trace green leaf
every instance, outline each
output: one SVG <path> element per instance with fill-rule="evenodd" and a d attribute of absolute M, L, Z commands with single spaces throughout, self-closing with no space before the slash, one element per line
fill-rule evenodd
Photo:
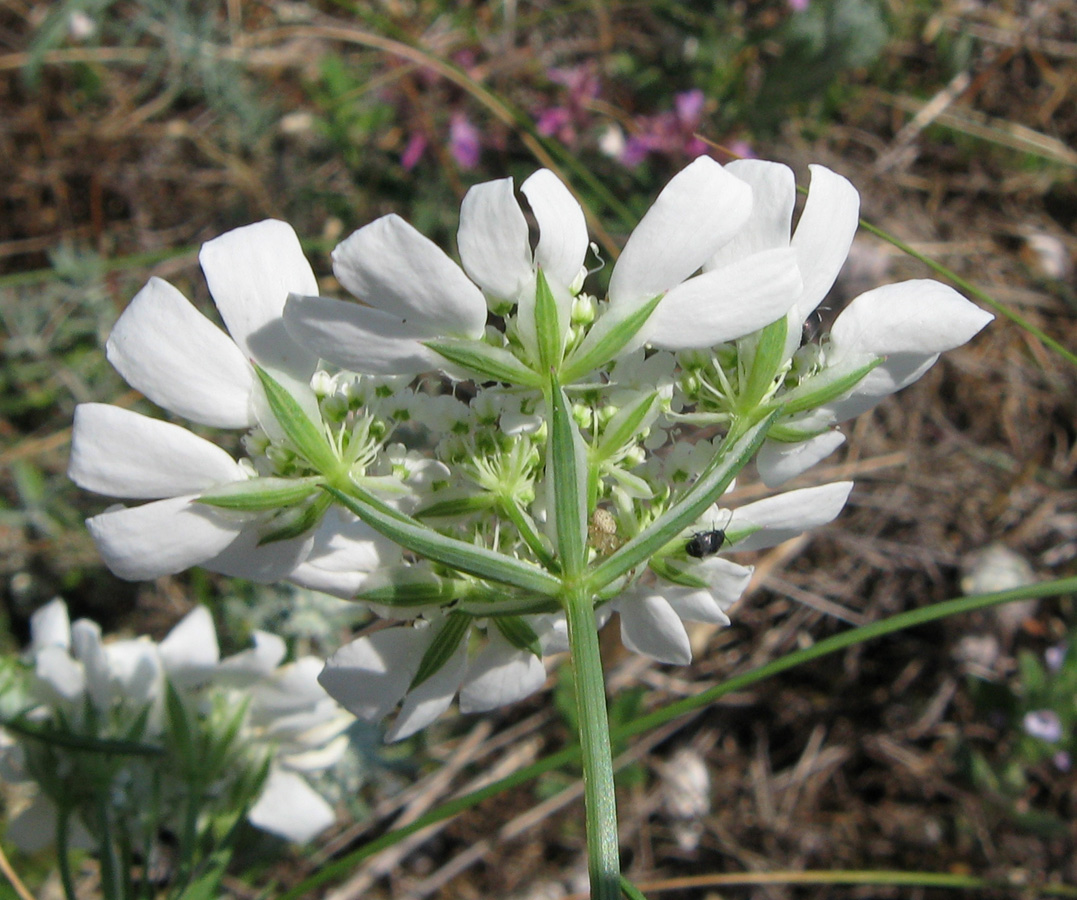
<path fill-rule="evenodd" d="M 594 453 L 596 461 L 601 462 L 613 455 L 630 442 L 638 433 L 656 405 L 659 396 L 657 392 L 642 397 L 627 406 L 620 409 L 606 425 Z"/>
<path fill-rule="evenodd" d="M 258 546 L 263 546 L 270 543 L 293 539 L 315 528 L 332 502 L 324 494 L 300 509 L 289 510 L 276 517 L 273 523 L 276 527 L 259 537 Z"/>
<path fill-rule="evenodd" d="M 415 676 L 407 689 L 412 691 L 435 674 L 446 664 L 456 651 L 462 640 L 469 631 L 473 619 L 465 614 L 453 612 L 448 616 L 424 654 Z"/>
<path fill-rule="evenodd" d="M 783 364 L 786 338 L 788 329 L 787 318 L 783 317 L 763 329 L 757 340 L 747 383 L 744 390 L 737 399 L 738 408 L 745 411 L 754 410 L 772 387 L 780 366 Z"/>
<path fill-rule="evenodd" d="M 736 476 L 752 458 L 767 435 L 769 427 L 778 415 L 776 411 L 746 431 L 742 436 L 731 443 L 727 437 L 714 460 L 705 469 L 691 488 L 658 519 L 607 558 L 592 571 L 589 579 L 593 592 L 597 592 L 633 568 L 649 560 L 678 533 L 696 521 L 702 513 L 722 495 Z"/>
<path fill-rule="evenodd" d="M 558 596 L 561 588 L 560 582 L 537 567 L 497 552 L 443 535 L 381 502 L 356 485 L 352 485 L 353 497 L 333 487 L 324 487 L 327 492 L 371 527 L 407 549 L 459 571 L 547 596 Z"/>
<path fill-rule="evenodd" d="M 552 411 L 552 425 L 549 438 L 548 475 L 553 481 L 558 550 L 564 573 L 570 577 L 577 575 L 583 570 L 587 556 L 587 477 L 586 448 L 572 415 L 568 399 L 558 382 L 556 375 L 551 375 Z"/>
<path fill-rule="evenodd" d="M 855 387 L 866 375 L 883 362 L 885 358 L 877 358 L 868 363 L 852 370 L 836 369 L 826 369 L 780 397 L 784 414 L 787 416 L 815 409 L 837 399 Z"/>
<path fill-rule="evenodd" d="M 222 508 L 243 511 L 260 511 L 296 505 L 312 495 L 323 480 L 320 475 L 294 479 L 273 477 L 257 478 L 234 482 L 216 487 L 198 498 L 197 502 Z"/>
<path fill-rule="evenodd" d="M 498 499 L 495 495 L 488 493 L 461 496 L 450 499 L 435 502 L 419 510 L 415 514 L 416 519 L 449 517 L 454 518 L 489 509 L 498 503 Z"/>
<path fill-rule="evenodd" d="M 564 328 L 559 320 L 559 309 L 543 272 L 539 267 L 536 279 L 536 296 L 534 312 L 540 359 L 544 371 L 557 370 L 562 360 Z"/>
<path fill-rule="evenodd" d="M 561 373 L 562 382 L 567 384 L 589 374 L 617 355 L 639 332 L 661 300 L 663 295 L 659 295 L 624 316 L 609 310 L 597 321 L 579 347 L 570 357 Z"/>
<path fill-rule="evenodd" d="M 542 380 L 538 373 L 524 365 L 509 351 L 491 346 L 481 341 L 473 341 L 448 339 L 424 342 L 424 345 L 435 351 L 449 361 L 476 374 L 480 380 L 488 379 L 523 386 L 537 388 L 541 386 Z"/>
<path fill-rule="evenodd" d="M 336 473 L 341 467 L 341 463 L 320 426 L 312 421 L 294 397 L 259 365 L 253 365 L 261 382 L 271 411 L 293 447 L 315 470 L 324 475 Z"/>
<path fill-rule="evenodd" d="M 159 756 L 166 753 L 166 749 L 159 746 L 128 740 L 118 740 L 80 735 L 74 732 L 30 722 L 23 718 L 0 719 L 0 726 L 23 737 L 41 741 L 46 744 L 73 750 L 110 755 Z"/>
<path fill-rule="evenodd" d="M 377 583 L 368 587 L 369 582 L 365 583 L 362 590 L 355 596 L 356 600 L 394 607 L 417 607 L 448 604 L 459 598 L 462 592 L 460 583 L 454 580 L 442 578 L 424 568 L 408 567 L 398 567 L 377 573 L 370 580 Z"/>
<path fill-rule="evenodd" d="M 498 616 L 492 620 L 500 632 L 515 648 L 529 651 L 538 658 L 542 657 L 541 647 L 537 635 L 528 623 L 522 618 L 518 616 Z"/>

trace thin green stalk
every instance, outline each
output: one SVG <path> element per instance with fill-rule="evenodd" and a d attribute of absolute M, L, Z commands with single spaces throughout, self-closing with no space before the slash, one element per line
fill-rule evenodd
<path fill-rule="evenodd" d="M 57 835 L 56 840 L 58 868 L 65 896 L 69 900 L 77 900 L 77 896 L 70 866 L 69 827 L 71 812 L 71 808 L 65 804 L 60 804 L 57 814 Z"/>
<path fill-rule="evenodd" d="M 109 809 L 107 793 L 98 800 L 98 817 L 100 857 L 100 873 L 103 895 L 107 898 L 121 898 L 126 896 L 126 892 L 121 889 L 120 861 L 117 857 L 117 851 Z"/>
<path fill-rule="evenodd" d="M 578 710 L 578 723 L 582 753 L 589 877 L 592 900 L 621 900 L 617 817 L 612 757 L 603 673 L 593 606 L 589 594 L 577 588 L 570 592 L 565 602 L 569 641 L 574 674 L 573 682 Z"/>

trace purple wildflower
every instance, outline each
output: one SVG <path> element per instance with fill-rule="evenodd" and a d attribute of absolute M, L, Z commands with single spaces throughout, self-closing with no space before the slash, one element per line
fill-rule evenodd
<path fill-rule="evenodd" d="M 1023 720 L 1023 727 L 1026 733 L 1033 737 L 1052 743 L 1058 742 L 1062 736 L 1062 728 L 1059 716 L 1053 710 L 1045 709 L 1027 713 Z"/>

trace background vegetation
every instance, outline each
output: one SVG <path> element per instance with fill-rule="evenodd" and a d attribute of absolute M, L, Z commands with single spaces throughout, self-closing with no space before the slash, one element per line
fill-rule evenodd
<path fill-rule="evenodd" d="M 1066 347 L 1075 348 L 1074 224 L 1077 219 L 1077 13 L 1063 0 L 714 2 L 297 2 L 181 0 L 5 0 L 0 9 L 0 652 L 17 653 L 33 610 L 56 595 L 106 626 L 163 635 L 194 602 L 209 603 L 232 649 L 258 626 L 284 633 L 297 650 L 328 651 L 362 620 L 360 611 L 300 591 L 239 584 L 196 572 L 147 584 L 122 584 L 102 568 L 81 520 L 102 506 L 64 480 L 69 425 L 74 404 L 94 399 L 146 407 L 106 364 L 102 347 L 112 323 L 149 274 L 164 276 L 211 309 L 196 262 L 197 245 L 229 228 L 274 215 L 290 221 L 304 238 L 325 293 L 335 291 L 326 255 L 336 240 L 378 215 L 395 211 L 451 250 L 461 195 L 474 182 L 553 166 L 593 213 L 592 235 L 611 252 L 671 175 L 704 146 L 720 160 L 748 154 L 788 162 L 806 185 L 808 162 L 825 162 L 861 189 L 864 217 L 938 260 Z M 708 709 L 623 743 L 622 840 L 634 881 L 806 869 L 900 869 L 978 875 L 1014 884 L 1077 880 L 1076 609 L 1066 596 L 948 620 L 860 646 L 729 695 Z M 756 579 L 725 631 L 696 630 L 696 665 L 674 670 L 630 656 L 605 636 L 613 715 L 620 722 L 860 623 L 972 591 L 1073 574 L 1077 545 L 1077 378 L 1065 355 L 1002 317 L 968 347 L 948 355 L 923 381 L 856 422 L 843 449 L 813 480 L 856 479 L 850 507 L 833 526 L 758 556 Z M 572 719 L 561 687 L 491 718 L 448 717 L 405 745 L 386 748 L 361 730 L 339 831 L 322 848 L 294 856 L 252 834 L 227 887 L 236 897 L 273 896 L 388 824 L 408 821 L 491 772 L 502 776 L 567 743 Z M 327 897 L 561 897 L 583 885 L 582 815 L 568 766 L 369 859 L 328 893 Z M 881 282 L 929 275 L 923 264 L 862 232 L 819 328 L 852 296 Z M 710 888 L 728 897 L 865 896 L 863 888 L 762 885 Z M 21 857 L 19 871 L 48 897 L 49 862 Z M 869 896 L 933 896 L 933 888 L 872 887 Z M 21 800 L 7 787 L 0 797 L 5 818 Z M 734 500 L 757 498 L 761 489 L 745 481 Z M 667 896 L 704 897 L 699 885 Z"/>

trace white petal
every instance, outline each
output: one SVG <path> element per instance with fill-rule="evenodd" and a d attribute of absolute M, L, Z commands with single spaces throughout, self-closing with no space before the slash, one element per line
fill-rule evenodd
<path fill-rule="evenodd" d="M 292 296 L 285 309 L 285 320 L 290 333 L 324 359 L 353 372 L 378 375 L 413 374 L 436 370 L 443 361 L 441 357 L 421 344 L 416 329 L 396 316 L 371 308 L 327 298 Z M 437 336 L 429 333 L 427 339 Z"/>
<path fill-rule="evenodd" d="M 786 248 L 790 243 L 792 214 L 796 199 L 796 187 L 794 172 L 785 164 L 753 159 L 734 160 L 725 166 L 725 170 L 752 187 L 752 208 L 750 217 L 741 229 L 704 266 L 704 271 L 718 268 L 764 250 Z"/>
<path fill-rule="evenodd" d="M 670 181 L 634 230 L 614 268 L 608 291 L 611 305 L 633 308 L 674 287 L 694 272 L 737 232 L 748 218 L 752 206 L 751 188 L 708 157 L 699 157 Z"/>
<path fill-rule="evenodd" d="M 101 626 L 97 623 L 85 618 L 72 623 L 72 652 L 82 665 L 86 680 L 86 690 L 96 707 L 103 712 L 111 707 L 113 696 L 109 663 L 103 648 Z"/>
<path fill-rule="evenodd" d="M 74 701 L 83 695 L 86 689 L 86 677 L 82 666 L 71 657 L 66 650 L 58 646 L 52 645 L 43 648 L 35 654 L 35 676 L 59 697 L 67 701 Z"/>
<path fill-rule="evenodd" d="M 669 350 L 699 349 L 713 346 L 751 333 L 783 317 L 798 295 L 801 283 L 794 252 L 787 248 L 763 252 L 688 280 L 671 290 L 659 304 L 641 333 L 652 346 Z"/>
<path fill-rule="evenodd" d="M 738 601 L 752 578 L 754 567 L 740 565 L 729 560 L 716 556 L 704 560 L 697 565 L 697 571 L 707 580 L 712 598 L 724 611 Z"/>
<path fill-rule="evenodd" d="M 486 302 L 481 292 L 442 250 L 398 216 L 389 214 L 356 231 L 333 251 L 334 272 L 342 285 L 360 300 L 384 312 L 412 330 L 416 337 L 429 339 L 440 336 L 479 338 L 483 334 L 487 316 Z"/>
<path fill-rule="evenodd" d="M 819 409 L 830 415 L 835 424 L 853 418 L 871 409 L 888 396 L 910 385 L 921 377 L 937 362 L 939 355 L 895 354 L 887 357 L 885 361 L 870 372 L 848 395 Z"/>
<path fill-rule="evenodd" d="M 87 525 L 107 566 L 117 576 L 126 580 L 143 580 L 176 573 L 204 562 L 232 542 L 243 527 L 246 517 L 226 515 L 195 502 L 193 495 L 151 502 L 136 508 L 114 508 L 87 520 Z"/>
<path fill-rule="evenodd" d="M 164 673 L 156 644 L 146 636 L 135 639 L 108 642 L 104 648 L 110 680 L 126 698 L 139 705 L 150 703 L 162 695 Z"/>
<path fill-rule="evenodd" d="M 765 441 L 756 457 L 756 464 L 763 483 L 768 487 L 776 487 L 811 468 L 817 463 L 828 456 L 844 443 L 845 437 L 840 431 L 832 430 L 798 443 L 786 443 L 769 440 Z"/>
<path fill-rule="evenodd" d="M 169 676 L 184 683 L 203 679 L 214 670 L 219 660 L 219 647 L 212 615 L 205 606 L 196 606 L 170 630 L 158 647 L 162 663 Z"/>
<path fill-rule="evenodd" d="M 402 699 L 417 670 L 430 639 L 430 628 L 392 627 L 357 639 L 342 647 L 328 659 L 318 680 L 326 692 L 357 717 L 372 722 L 380 720 Z"/>
<path fill-rule="evenodd" d="M 371 573 L 395 564 L 400 558 L 399 547 L 348 512 L 335 507 L 326 513 L 315 532 L 312 547 L 303 564 L 291 574 L 290 580 L 299 585 L 349 599 L 355 595 Z"/>
<path fill-rule="evenodd" d="M 201 314 L 173 286 L 158 278 L 151 278 L 145 287 L 136 295 L 115 325 L 107 342 L 107 358 L 126 381 L 160 406 L 190 420 L 217 427 L 244 428 L 254 424 L 249 405 L 255 375 L 244 354 L 229 337 Z"/>
<path fill-rule="evenodd" d="M 218 553 L 200 563 L 207 570 L 230 576 L 243 578 L 262 583 L 270 583 L 288 578 L 298 565 L 306 559 L 313 541 L 313 533 L 306 533 L 290 539 L 260 544 L 261 530 L 253 524 L 237 534 L 233 541 Z"/>
<path fill-rule="evenodd" d="M 539 226 L 539 238 L 535 253 L 535 261 L 544 271 L 548 279 L 564 287 L 570 287 L 581 271 L 589 244 L 586 221 L 582 208 L 566 186 L 554 173 L 546 169 L 539 169 L 522 184 L 521 191 L 527 198 Z"/>
<path fill-rule="evenodd" d="M 282 717 L 298 713 L 305 717 L 314 712 L 313 719 L 304 719 L 302 730 L 311 727 L 311 722 L 321 722 L 328 716 L 333 717 L 338 710 L 334 707 L 324 705 L 329 699 L 319 680 L 325 664 L 323 660 L 312 656 L 304 656 L 292 663 L 281 667 L 267 680 L 255 686 L 250 692 L 252 703 L 252 713 L 263 723 L 270 720 L 282 721 Z M 294 721 L 288 728 L 295 728 Z"/>
<path fill-rule="evenodd" d="M 847 256 L 858 225 L 859 209 L 859 194 L 848 180 L 821 165 L 812 165 L 810 187 L 806 203 L 790 245 L 796 250 L 804 283 L 803 292 L 795 307 L 801 324 L 824 298 L 832 286 Z"/>
<path fill-rule="evenodd" d="M 385 740 L 391 742 L 403 739 L 426 727 L 449 707 L 460 685 L 467 662 L 467 639 L 461 642 L 452 656 L 443 667 L 416 688 L 408 692 L 400 712 L 393 726 L 386 735 Z"/>
<path fill-rule="evenodd" d="M 458 234 L 458 246 L 463 267 L 470 278 L 492 297 L 514 301 L 532 278 L 533 267 L 527 222 L 514 195 L 512 177 L 481 183 L 470 188 L 462 201 Z"/>
<path fill-rule="evenodd" d="M 663 587 L 663 597 L 680 619 L 684 621 L 701 622 L 725 626 L 731 623 L 721 606 L 707 588 Z"/>
<path fill-rule="evenodd" d="M 313 373 L 317 360 L 311 353 L 292 340 L 285 330 L 281 317 L 289 293 L 316 294 L 318 290 L 316 279 L 292 227 L 282 221 L 267 220 L 235 229 L 203 245 L 198 256 L 212 296 L 229 331 L 246 358 L 253 358 L 265 367 L 273 367 L 305 381 Z"/>
<path fill-rule="evenodd" d="M 255 826 L 294 843 L 306 843 L 337 821 L 332 808 L 321 795 L 316 792 L 302 776 L 273 767 L 270 771 L 265 785 L 258 799 L 250 809 L 246 818 Z"/>
<path fill-rule="evenodd" d="M 78 404 L 75 411 L 68 476 L 82 488 L 113 497 L 155 499 L 200 492 L 218 484 L 247 479 L 244 471 L 224 450 L 181 427 L 114 406 L 97 403 Z"/>
<path fill-rule="evenodd" d="M 936 281 L 924 279 L 887 285 L 867 292 L 855 298 L 838 317 L 831 331 L 831 344 L 836 362 L 850 354 L 865 352 L 880 356 L 894 354 L 918 354 L 924 356 L 941 353 L 966 343 L 993 319 L 992 315 L 975 306 L 950 287 Z"/>
<path fill-rule="evenodd" d="M 679 616 L 663 597 L 652 593 L 625 596 L 615 604 L 621 620 L 621 638 L 625 647 L 663 663 L 684 665 L 691 662 L 691 650 L 689 638 Z"/>
<path fill-rule="evenodd" d="M 31 648 L 34 652 L 47 646 L 55 646 L 68 650 L 71 641 L 69 613 L 66 604 L 61 598 L 56 598 L 35 611 L 30 617 Z"/>
<path fill-rule="evenodd" d="M 460 693 L 460 711 L 466 713 L 483 712 L 518 701 L 541 689 L 545 683 L 546 673 L 542 660 L 530 652 L 515 648 L 495 630 L 488 632 L 488 644 L 469 664 Z"/>
<path fill-rule="evenodd" d="M 264 631 L 256 630 L 253 634 L 253 647 L 229 656 L 219 663 L 214 681 L 230 685 L 245 685 L 269 676 L 285 657 L 287 648 L 285 642 L 280 636 Z"/>
<path fill-rule="evenodd" d="M 853 482 L 838 482 L 811 488 L 791 491 L 741 507 L 734 511 L 727 530 L 753 526 L 760 529 L 735 545 L 735 550 L 751 550 L 762 549 L 777 545 L 805 531 L 832 521 L 843 509 L 853 486 Z"/>

